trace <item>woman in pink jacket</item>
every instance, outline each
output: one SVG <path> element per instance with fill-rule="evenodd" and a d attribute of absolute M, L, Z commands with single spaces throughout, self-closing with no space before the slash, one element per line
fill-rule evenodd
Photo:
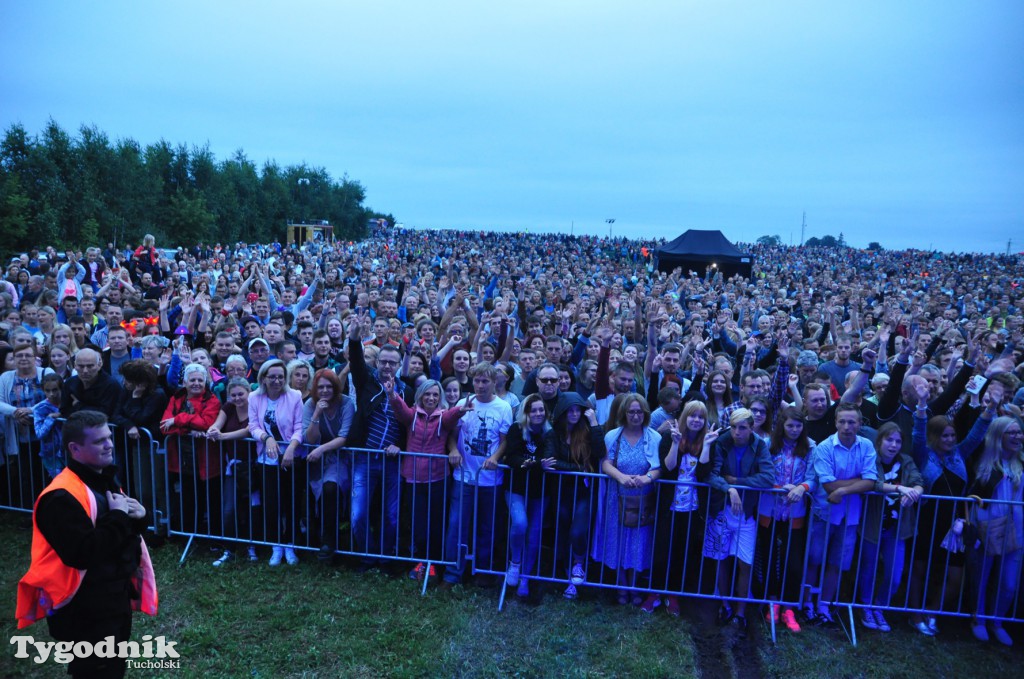
<path fill-rule="evenodd" d="M 259 489 L 264 518 L 264 540 L 273 544 L 270 566 L 278 566 L 284 557 L 290 565 L 298 564 L 298 559 L 293 547 L 281 544 L 292 538 L 292 517 L 296 514 L 292 511 L 293 481 L 288 473 L 302 440 L 302 395 L 297 391 L 286 387 L 286 368 L 282 360 L 274 359 L 263 364 L 257 376 L 258 388 L 249 397 L 249 432 L 256 441 L 257 451 L 257 465 L 262 481 Z M 281 443 L 286 442 L 287 448 L 281 453 Z"/>
<path fill-rule="evenodd" d="M 446 445 L 449 433 L 454 429 L 465 411 L 459 407 L 442 410 L 442 386 L 437 380 L 426 380 L 415 392 L 414 407 L 409 407 L 390 385 L 384 385 L 397 419 L 408 431 L 406 449 L 413 454 L 404 456 L 401 462 L 402 494 L 411 494 L 412 501 L 408 504 L 412 513 L 411 520 L 401 522 L 412 527 L 411 546 L 413 557 L 430 561 L 441 560 L 444 529 L 444 509 L 447 503 L 447 489 L 449 481 L 448 459 Z M 410 578 L 423 579 L 425 570 L 422 562 L 410 572 Z"/>

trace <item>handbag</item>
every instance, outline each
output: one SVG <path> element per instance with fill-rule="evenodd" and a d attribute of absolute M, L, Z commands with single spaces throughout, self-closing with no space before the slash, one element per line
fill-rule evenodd
<path fill-rule="evenodd" d="M 1017 533 L 1010 514 L 1006 514 L 986 520 L 977 520 L 976 524 L 979 538 L 987 555 L 994 556 L 1000 556 L 1017 550 L 1020 546 L 1017 540 Z"/>
<path fill-rule="evenodd" d="M 194 437 L 186 435 L 178 435 L 179 470 L 182 475 L 193 476 L 197 475 L 198 462 L 197 458 L 196 443 Z"/>
<path fill-rule="evenodd" d="M 977 530 L 975 524 L 970 522 L 968 505 L 964 502 L 963 507 L 963 518 L 954 518 L 950 528 L 940 543 L 940 547 L 952 553 L 960 553 L 965 551 L 967 545 L 974 545 L 977 541 Z"/>
<path fill-rule="evenodd" d="M 626 528 L 636 528 L 651 525 L 654 520 L 656 506 L 654 501 L 656 497 L 653 492 L 642 495 L 619 496 L 619 505 L 621 521 L 621 525 Z"/>

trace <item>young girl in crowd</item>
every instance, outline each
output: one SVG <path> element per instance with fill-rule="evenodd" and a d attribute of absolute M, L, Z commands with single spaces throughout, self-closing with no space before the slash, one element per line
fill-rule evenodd
<path fill-rule="evenodd" d="M 662 439 L 660 449 L 662 483 L 658 484 L 658 522 L 654 556 L 652 588 L 671 592 L 694 591 L 696 577 L 701 565 L 700 549 L 706 517 L 706 505 L 707 493 L 695 484 L 707 482 L 711 469 L 711 451 L 720 431 L 717 423 L 708 424 L 706 407 L 702 401 L 691 401 L 684 406 L 677 421 L 672 421 L 668 436 Z M 641 610 L 650 614 L 662 602 L 660 595 L 651 592 L 641 606 Z M 680 613 L 679 596 L 670 593 L 666 598 L 668 613 L 677 617 Z"/>

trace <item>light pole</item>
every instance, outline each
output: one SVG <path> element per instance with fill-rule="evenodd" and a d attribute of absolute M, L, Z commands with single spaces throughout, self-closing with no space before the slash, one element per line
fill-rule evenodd
<path fill-rule="evenodd" d="M 612 225 L 616 222 L 615 218 L 608 218 L 604 221 L 609 225 L 609 238 L 613 237 L 612 236 Z"/>
<path fill-rule="evenodd" d="M 298 192 L 300 199 L 300 203 L 302 210 L 300 217 L 300 222 L 305 224 L 306 218 L 305 212 L 307 211 L 306 200 L 309 197 L 305 194 L 309 191 L 303 191 L 301 187 L 308 187 L 311 183 L 309 178 L 303 177 L 297 179 Z"/>

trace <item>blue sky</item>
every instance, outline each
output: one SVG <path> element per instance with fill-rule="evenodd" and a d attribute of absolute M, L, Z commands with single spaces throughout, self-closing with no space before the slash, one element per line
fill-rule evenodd
<path fill-rule="evenodd" d="M 606 218 L 613 217 L 615 234 L 673 237 L 686 228 L 717 228 L 736 241 L 773 233 L 798 243 L 802 212 L 807 211 L 807 237 L 843 233 L 851 244 L 981 251 L 1024 250 L 1024 2 L 939 3 L 933 2 L 574 2 L 386 2 L 70 2 L 0 0 L 0 126 L 20 123 L 36 134 L 51 117 L 69 132 L 93 123 L 113 138 L 208 145 L 220 159 L 242 148 L 254 162 L 309 163 L 363 182 L 371 208 L 389 212 L 408 226 L 546 230 L 607 233 Z"/>

